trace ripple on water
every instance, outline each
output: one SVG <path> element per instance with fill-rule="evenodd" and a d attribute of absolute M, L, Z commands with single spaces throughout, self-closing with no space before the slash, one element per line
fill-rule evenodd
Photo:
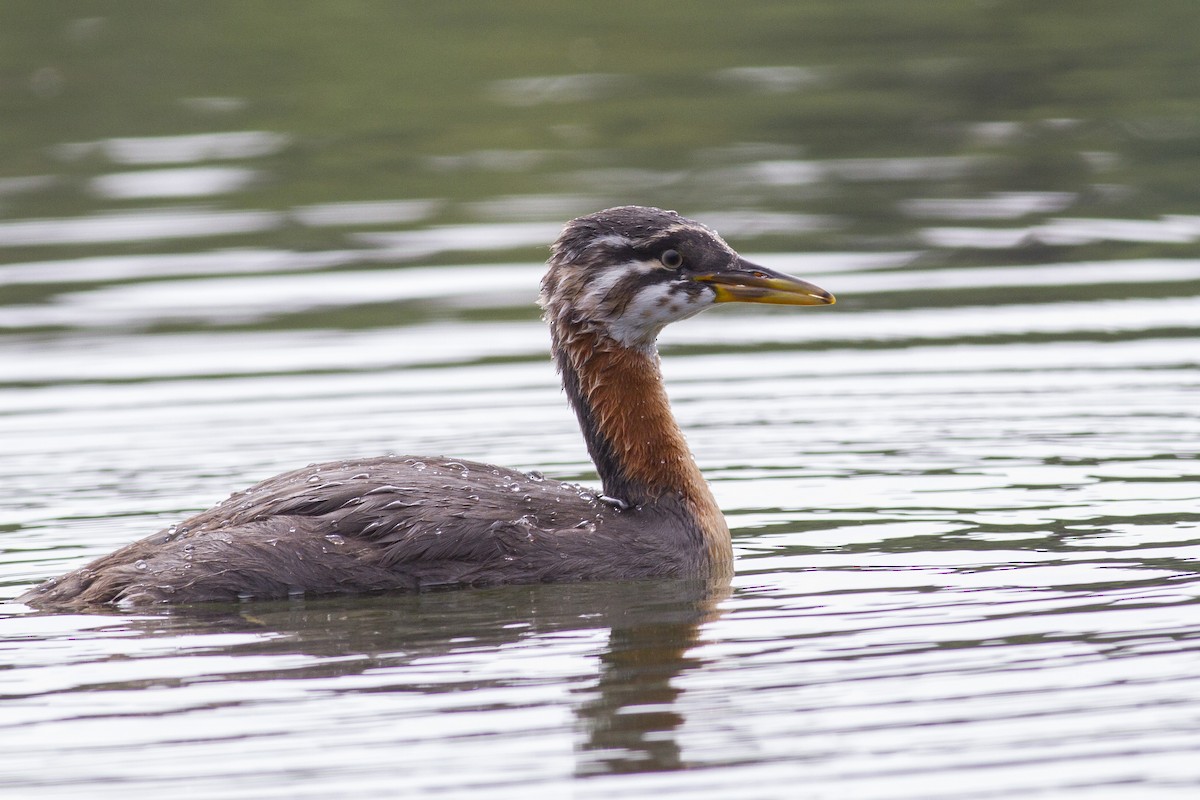
<path fill-rule="evenodd" d="M 708 350 L 666 353 L 664 367 L 677 412 L 734 530 L 739 570 L 730 596 L 704 597 L 664 584 L 543 586 L 327 601 L 306 597 L 197 613 L 30 616 L 11 604 L 0 611 L 0 686 L 10 727 L 5 780 L 14 786 L 103 786 L 111 774 L 134 786 L 187 785 L 199 795 L 293 787 L 298 773 L 316 796 L 395 782 L 434 790 L 460 786 L 467 756 L 473 779 L 499 797 L 536 784 L 568 794 L 581 774 L 600 792 L 650 791 L 676 766 L 715 767 L 670 774 L 670 787 L 697 798 L 736 795 L 750 780 L 838 797 L 958 797 L 961 787 L 984 784 L 1015 797 L 1030 787 L 1127 786 L 1136 768 L 1180 786 L 1199 784 L 1194 560 L 1200 540 L 1196 347 L 1177 331 L 1196 328 L 1193 297 L 1161 302 L 1138 299 L 852 311 L 841 316 L 711 315 L 666 338 Z M 158 529 L 283 468 L 395 451 L 412 469 L 466 476 L 468 459 L 526 469 L 529 481 L 580 480 L 580 498 L 596 500 L 586 454 L 545 353 L 545 332 L 535 321 L 415 325 L 392 330 L 160 333 L 72 331 L 4 350 L 12 381 L 0 387 L 1 487 L 11 501 L 0 568 L 11 598 L 23 587 Z M 879 293 L 917 279 L 848 270 Z M 1014 275 L 981 273 L 972 290 L 1002 293 Z M 486 477 L 524 497 L 529 487 L 498 471 Z M 296 297 L 331 284 L 293 275 Z M 1176 263 L 1158 277 L 1183 280 L 1191 266 Z M 324 535 L 330 553 L 347 542 L 342 530 Z M 1085 272 L 1067 268 L 1055 279 L 1066 284 Z M 311 465 L 305 480 L 319 486 L 323 470 Z M 1082 341 L 1105 327 L 1113 341 Z"/>

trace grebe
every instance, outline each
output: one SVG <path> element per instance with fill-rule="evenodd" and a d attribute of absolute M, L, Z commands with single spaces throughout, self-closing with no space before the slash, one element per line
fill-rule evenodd
<path fill-rule="evenodd" d="M 18 601 L 39 608 L 80 609 L 108 604 L 124 607 L 459 586 L 640 578 L 659 576 L 729 578 L 733 559 L 729 529 L 672 416 L 659 369 L 656 339 L 662 327 L 724 301 L 817 306 L 836 302 L 831 294 L 809 283 L 745 261 L 712 230 L 672 211 L 625 205 L 569 221 L 552 247 L 540 297 L 558 371 L 603 485 L 602 494 L 521 471 L 450 458 L 392 456 L 314 465 L 270 478 L 201 513 L 26 592 Z"/>

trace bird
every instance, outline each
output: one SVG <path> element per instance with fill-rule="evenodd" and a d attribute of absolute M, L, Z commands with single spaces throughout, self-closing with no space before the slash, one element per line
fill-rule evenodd
<path fill-rule="evenodd" d="M 670 210 L 622 205 L 570 220 L 552 245 L 539 297 L 556 367 L 602 485 L 599 491 L 527 472 L 462 459 L 395 455 L 312 464 L 265 480 L 200 513 L 26 591 L 17 601 L 37 609 L 149 608 L 169 604 L 223 602 L 512 584 L 666 578 L 729 579 L 734 569 L 728 525 L 673 416 L 663 382 L 656 340 L 663 327 L 719 304 L 734 302 L 804 306 L 833 305 L 835 296 L 809 282 L 745 260 L 712 229 Z"/>

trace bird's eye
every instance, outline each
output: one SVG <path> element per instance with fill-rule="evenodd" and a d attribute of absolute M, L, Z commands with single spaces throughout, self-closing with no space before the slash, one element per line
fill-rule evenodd
<path fill-rule="evenodd" d="M 672 249 L 668 249 L 661 254 L 660 259 L 661 263 L 666 267 L 672 269 L 677 269 L 682 266 L 684 260 L 682 255 L 676 250 Z"/>

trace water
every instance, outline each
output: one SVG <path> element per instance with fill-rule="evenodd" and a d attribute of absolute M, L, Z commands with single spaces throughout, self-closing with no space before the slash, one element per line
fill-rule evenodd
<path fill-rule="evenodd" d="M 831 309 L 721 308 L 667 330 L 661 343 L 673 406 L 732 526 L 739 570 L 730 587 L 675 582 L 519 587 L 381 598 L 309 598 L 158 613 L 41 614 L 0 602 L 0 795 L 52 797 L 606 796 L 916 798 L 1193 797 L 1200 782 L 1199 578 L 1200 528 L 1200 243 L 1193 4 L 1160 0 L 1137 7 L 987 3 L 749 5 L 735 20 L 721 3 L 695 3 L 682 37 L 676 8 L 514 6 L 485 21 L 449 3 L 430 10 L 309 6 L 285 23 L 254 9 L 111 3 L 104 17 L 71 18 L 31 3 L 0 27 L 0 453 L 0 597 L 10 600 L 30 585 L 182 518 L 263 477 L 314 461 L 383 453 L 448 454 L 590 483 L 594 474 L 546 354 L 547 337 L 532 305 L 546 244 L 567 217 L 619 202 L 666 204 L 715 225 L 742 253 L 836 292 Z"/>

